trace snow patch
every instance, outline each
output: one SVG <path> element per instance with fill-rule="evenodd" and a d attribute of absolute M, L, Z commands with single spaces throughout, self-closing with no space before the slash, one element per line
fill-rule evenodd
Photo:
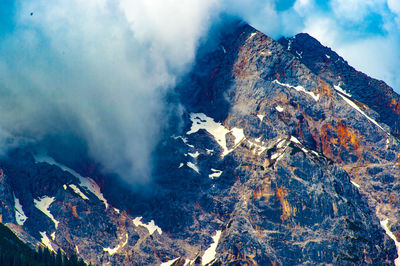
<path fill-rule="evenodd" d="M 211 171 L 215 172 L 211 174 L 210 173 L 209 178 L 210 178 L 212 179 L 220 177 L 223 172 L 223 171 L 211 168 Z"/>
<path fill-rule="evenodd" d="M 263 147 L 264 142 L 260 142 L 262 143 L 260 144 L 253 142 L 252 142 L 248 140 L 248 142 L 250 145 L 250 150 L 253 146 L 255 148 L 250 151 L 254 154 L 257 154 L 259 156 L 268 148 L 264 146 Z"/>
<path fill-rule="evenodd" d="M 188 266 L 192 265 L 192 263 L 196 260 L 192 259 L 194 260 L 186 259 L 185 258 L 185 262 L 184 266 Z"/>
<path fill-rule="evenodd" d="M 82 198 L 85 200 L 89 200 L 89 198 L 81 192 L 81 191 L 76 185 L 72 184 L 70 184 L 69 187 L 77 194 Z"/>
<path fill-rule="evenodd" d="M 216 249 L 218 245 L 221 236 L 221 232 L 219 229 L 212 238 L 214 242 L 211 245 L 205 252 L 203 256 L 202 257 L 202 264 L 205 265 L 211 262 L 215 259 L 216 253 Z"/>
<path fill-rule="evenodd" d="M 288 45 L 287 50 L 290 51 L 291 49 L 291 47 L 293 40 L 291 39 L 288 40 Z"/>
<path fill-rule="evenodd" d="M 388 227 L 389 219 L 385 219 L 385 220 L 380 221 L 381 225 L 385 231 L 388 236 L 392 239 L 394 240 L 396 247 L 398 255 L 398 257 L 394 260 L 395 266 L 400 266 L 400 242 L 398 242 L 394 234 L 390 231 Z"/>
<path fill-rule="evenodd" d="M 275 107 L 275 109 L 279 112 L 283 112 L 284 110 L 284 108 L 278 105 L 278 106 Z"/>
<path fill-rule="evenodd" d="M 325 55 L 329 60 L 331 57 L 329 55 L 325 54 Z"/>
<path fill-rule="evenodd" d="M 209 155 L 215 152 L 213 151 L 215 150 L 208 149 L 206 149 L 207 154 Z"/>
<path fill-rule="evenodd" d="M 101 192 L 100 188 L 95 181 L 88 177 L 85 178 L 79 175 L 80 183 L 81 181 L 80 185 L 85 188 L 93 194 L 101 201 L 104 203 L 106 209 L 107 209 L 109 205 L 107 201 Z"/>
<path fill-rule="evenodd" d="M 113 248 L 103 248 L 103 252 L 104 251 L 109 253 L 109 255 L 113 255 L 119 250 L 120 246 L 118 245 L 117 247 Z"/>
<path fill-rule="evenodd" d="M 34 201 L 35 207 L 41 211 L 53 221 L 55 225 L 55 228 L 57 228 L 59 223 L 50 212 L 48 209 L 50 205 L 54 202 L 55 198 L 56 197 L 52 197 L 44 196 L 38 199 L 34 199 Z"/>
<path fill-rule="evenodd" d="M 199 168 L 194 164 L 191 162 L 187 162 L 187 164 L 186 165 L 190 168 L 192 169 L 199 174 L 201 174 L 199 172 Z"/>
<path fill-rule="evenodd" d="M 235 128 L 229 130 L 220 123 L 215 121 L 211 118 L 202 113 L 191 113 L 190 118 L 192 122 L 191 129 L 185 134 L 189 135 L 197 132 L 201 129 L 203 129 L 210 133 L 219 145 L 223 150 L 222 157 L 223 157 L 233 151 L 236 147 L 239 142 L 244 138 L 243 129 Z M 236 146 L 232 149 L 228 149 L 226 145 L 226 134 L 230 132 L 235 136 L 235 142 Z"/>
<path fill-rule="evenodd" d="M 128 243 L 128 233 L 126 233 L 125 238 L 126 238 L 124 242 L 123 241 L 122 245 L 118 244 L 115 248 L 103 248 L 103 251 L 107 252 L 111 255 L 114 255 L 116 253 Z"/>
<path fill-rule="evenodd" d="M 68 189 L 67 188 L 66 184 L 64 184 L 63 187 L 64 190 Z"/>
<path fill-rule="evenodd" d="M 55 240 L 55 233 L 57 232 L 54 232 L 50 235 L 53 241 Z"/>
<path fill-rule="evenodd" d="M 181 164 L 177 167 L 180 168 L 184 166 L 184 164 L 183 163 L 179 163 Z"/>
<path fill-rule="evenodd" d="M 252 39 L 257 33 L 258 32 L 253 32 L 253 34 L 252 32 L 248 38 L 248 40 Z"/>
<path fill-rule="evenodd" d="M 104 203 L 106 210 L 108 207 L 108 203 L 106 199 L 104 197 L 99 187 L 95 181 L 88 177 L 83 177 L 78 173 L 72 169 L 55 161 L 53 158 L 46 156 L 41 155 L 37 155 L 36 157 L 35 155 L 35 161 L 36 163 L 43 162 L 48 163 L 48 164 L 57 166 L 64 171 L 66 171 L 78 178 L 80 181 L 80 186 L 83 187 L 93 194 L 101 201 Z"/>
<path fill-rule="evenodd" d="M 299 58 L 302 58 L 303 50 L 300 54 L 297 50 L 295 51 Z"/>
<path fill-rule="evenodd" d="M 290 141 L 295 142 L 293 143 L 301 144 L 301 143 L 296 137 L 292 136 L 291 135 Z"/>
<path fill-rule="evenodd" d="M 17 224 L 22 226 L 27 219 L 27 217 L 24 212 L 21 204 L 20 203 L 19 199 L 14 196 L 15 212 L 15 217 Z"/>
<path fill-rule="evenodd" d="M 278 139 L 277 143 L 278 143 L 276 147 L 278 148 L 276 149 L 278 149 L 282 148 L 286 141 L 285 139 Z"/>
<path fill-rule="evenodd" d="M 161 228 L 156 225 L 155 226 L 154 220 L 152 220 L 147 224 L 145 224 L 140 220 L 144 217 L 135 217 L 137 218 L 133 219 L 133 223 L 136 227 L 141 226 L 145 227 L 149 232 L 150 235 L 152 235 L 156 230 L 161 236 L 162 232 Z"/>
<path fill-rule="evenodd" d="M 356 110 L 370 121 L 382 130 L 387 134 L 389 135 L 389 133 L 373 119 L 370 117 L 358 107 L 355 103 L 345 96 L 341 94 L 338 95 L 341 97 L 343 97 L 341 98 L 347 102 L 350 106 Z"/>
<path fill-rule="evenodd" d="M 361 186 L 353 181 L 350 181 L 353 185 L 359 189 L 360 187 Z"/>
<path fill-rule="evenodd" d="M 50 239 L 47 237 L 46 232 L 39 232 L 41 236 L 42 236 L 41 241 L 48 249 L 54 252 L 55 252 L 55 251 L 52 246 L 51 243 Z"/>
<path fill-rule="evenodd" d="M 262 122 L 264 117 L 266 116 L 264 115 L 262 115 L 258 114 L 257 116 L 260 120 Z"/>
<path fill-rule="evenodd" d="M 245 137 L 243 129 L 240 129 L 235 127 L 235 128 L 232 129 L 231 132 L 235 138 L 235 141 L 234 142 L 236 147 Z"/>
<path fill-rule="evenodd" d="M 171 266 L 173 263 L 179 259 L 179 256 L 178 258 L 170 260 L 166 262 L 160 264 L 162 265 L 159 266 Z"/>
<path fill-rule="evenodd" d="M 304 87 L 299 85 L 300 86 L 293 86 L 289 84 L 282 83 L 277 80 L 274 80 L 273 83 L 290 88 L 292 88 L 296 90 L 297 91 L 303 92 L 307 94 L 312 97 L 315 101 L 318 101 L 319 99 L 319 94 L 315 94 L 314 92 L 307 91 Z"/>
<path fill-rule="evenodd" d="M 201 154 L 197 151 L 194 153 L 188 153 L 188 155 L 194 158 L 196 158 Z"/>
<path fill-rule="evenodd" d="M 352 95 L 347 92 L 340 87 L 341 86 L 336 85 L 335 84 L 334 89 L 347 96 L 348 97 L 352 97 Z"/>
<path fill-rule="evenodd" d="M 120 214 L 120 210 L 116 208 L 113 208 L 116 213 L 119 214 Z"/>
<path fill-rule="evenodd" d="M 188 139 L 184 137 L 180 136 L 172 136 L 173 138 L 177 140 L 177 139 L 181 139 L 184 143 L 186 145 L 191 148 L 195 148 L 193 147 L 195 146 L 188 143 Z"/>

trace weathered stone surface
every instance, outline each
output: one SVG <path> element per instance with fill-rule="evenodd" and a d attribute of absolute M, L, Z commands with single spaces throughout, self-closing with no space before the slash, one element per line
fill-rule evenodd
<path fill-rule="evenodd" d="M 391 111 L 392 106 L 378 105 L 391 110 L 380 111 L 353 90 L 350 77 L 354 70 L 344 67 L 337 67 L 337 72 L 320 68 L 321 55 L 330 54 L 330 67 L 345 63 L 336 55 L 304 35 L 292 39 L 289 50 L 287 38 L 277 42 L 243 23 L 232 22 L 227 31 L 200 50 L 193 69 L 181 82 L 171 97 L 179 98 L 183 108 L 183 115 L 171 118 L 170 127 L 166 131 L 155 152 L 153 183 L 149 187 L 133 190 L 111 176 L 104 175 L 91 166 L 69 164 L 70 159 L 57 156 L 58 160 L 85 176 L 89 175 L 98 184 L 107 202 L 83 185 L 81 179 L 70 171 L 63 171 L 59 166 L 33 160 L 32 149 L 14 151 L 0 161 L 1 166 L 7 178 L 0 185 L 3 222 L 15 224 L 14 207 L 10 202 L 11 191 L 21 200 L 27 220 L 21 228 L 35 239 L 28 240 L 34 245 L 41 241 L 41 232 L 45 232 L 54 247 L 59 247 L 66 253 L 77 252 L 84 260 L 95 264 L 130 265 L 155 265 L 169 261 L 173 265 L 199 265 L 207 263 L 218 265 L 312 265 L 319 264 L 352 265 L 357 264 L 392 265 L 397 253 L 394 243 L 381 227 L 380 220 L 389 219 L 389 229 L 400 239 L 400 221 L 399 144 L 395 127 L 382 117 Z M 55 198 L 47 208 L 59 225 L 35 206 L 34 201 L 44 196 Z M 338 72 L 342 71 L 343 88 L 355 96 L 349 98 L 334 89 Z M 385 93 L 390 90 L 377 86 L 372 89 Z M 399 96 L 391 91 L 393 100 Z M 374 86 L 374 80 L 365 77 Z"/>

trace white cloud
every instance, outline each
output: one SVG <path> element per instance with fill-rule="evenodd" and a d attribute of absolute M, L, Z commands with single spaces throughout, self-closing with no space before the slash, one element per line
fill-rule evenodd
<path fill-rule="evenodd" d="M 163 98 L 168 89 L 174 85 L 177 77 L 185 72 L 193 59 L 199 38 L 207 31 L 216 1 L 212 0 L 173 1 L 149 0 L 126 1 L 96 0 L 80 1 L 76 0 L 36 1 L 31 0 L 18 3 L 15 31 L 2 42 L 0 69 L 0 124 L 7 134 L 22 135 L 38 140 L 47 134 L 62 134 L 72 132 L 85 139 L 92 155 L 103 164 L 106 170 L 115 171 L 132 183 L 149 181 L 151 170 L 151 154 L 157 142 L 159 133 L 168 118 Z"/>
<path fill-rule="evenodd" d="M 400 14 L 400 1 L 396 0 L 387 0 L 387 3 L 389 7 L 392 11 L 393 12 L 399 14 Z"/>

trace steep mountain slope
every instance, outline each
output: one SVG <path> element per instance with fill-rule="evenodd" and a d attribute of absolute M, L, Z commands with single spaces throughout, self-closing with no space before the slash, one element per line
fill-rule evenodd
<path fill-rule="evenodd" d="M 182 104 L 184 111 L 182 116 L 173 117 L 155 153 L 154 183 L 150 187 L 132 190 L 110 176 L 104 176 L 95 169 L 68 164 L 69 159 L 57 158 L 58 162 L 31 149 L 17 149 L 0 161 L 3 172 L 0 189 L 2 221 L 22 239 L 33 245 L 45 245 L 53 249 L 60 248 L 68 254 L 75 251 L 86 261 L 96 264 L 129 265 L 157 264 L 172 265 L 196 264 L 235 265 L 358 264 L 391 265 L 398 255 L 393 239 L 400 239 L 399 143 L 395 124 L 386 124 L 397 119 L 391 106 L 380 102 L 375 105 L 368 99 L 353 81 L 363 82 L 360 74 L 346 65 L 342 58 L 329 54 L 332 60 L 330 70 L 324 69 L 315 54 L 325 53 L 326 49 L 304 34 L 310 41 L 280 39 L 280 44 L 244 23 L 234 22 L 227 26 L 217 39 L 201 48 L 192 70 L 180 83 L 170 98 Z M 399 98 L 391 89 L 365 76 L 371 90 L 387 95 L 384 102 Z M 344 67 L 333 68 L 340 60 Z"/>

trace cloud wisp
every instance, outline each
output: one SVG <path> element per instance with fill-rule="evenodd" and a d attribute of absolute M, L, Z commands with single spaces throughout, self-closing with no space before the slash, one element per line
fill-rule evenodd
<path fill-rule="evenodd" d="M 0 62 L 0 116 L 1 138 L 13 144 L 39 140 L 48 134 L 61 134 L 67 131 L 78 135 L 86 140 L 91 155 L 103 164 L 106 171 L 115 171 L 131 183 L 148 183 L 151 172 L 151 154 L 159 138 L 159 133 L 168 117 L 163 98 L 168 89 L 174 86 L 177 77 L 188 70 L 195 54 L 199 38 L 206 32 L 214 1 L 186 1 L 179 6 L 172 0 L 113 1 L 105 0 L 90 0 L 82 2 L 77 0 L 37 1 L 22 1 L 15 6 L 12 30 L 1 37 Z"/>

